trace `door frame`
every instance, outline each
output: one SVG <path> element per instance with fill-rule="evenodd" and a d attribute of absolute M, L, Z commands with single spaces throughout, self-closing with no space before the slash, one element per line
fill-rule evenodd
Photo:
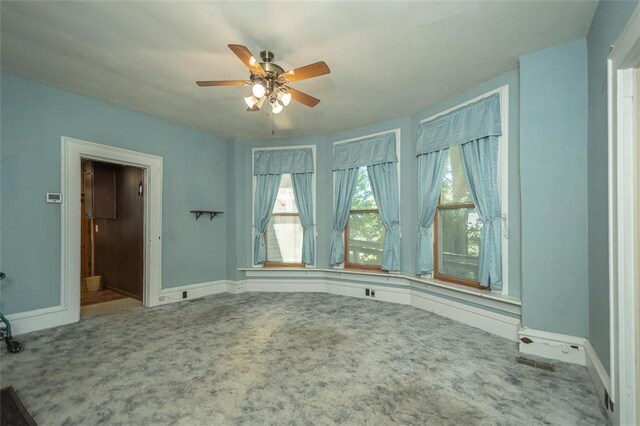
<path fill-rule="evenodd" d="M 81 192 L 82 177 L 81 162 L 84 159 L 106 162 L 136 167 L 144 169 L 144 182 L 146 194 L 144 198 L 144 231 L 143 306 L 154 306 L 158 304 L 161 287 L 162 255 L 162 181 L 163 157 L 66 137 L 61 137 L 61 191 L 64 197 L 61 214 L 61 301 L 67 306 L 70 323 L 80 320 L 80 273 L 81 257 L 80 248 Z"/>
<path fill-rule="evenodd" d="M 614 424 L 635 424 L 639 418 L 636 396 L 639 388 L 635 359 L 640 330 L 636 329 L 638 299 L 640 295 L 638 274 L 640 270 L 637 260 L 640 252 L 640 241 L 638 237 L 640 226 L 638 211 L 640 204 L 638 196 L 639 185 L 637 120 L 640 103 L 636 96 L 637 72 L 634 68 L 640 64 L 640 6 L 638 6 L 611 52 L 608 59 L 608 145 L 609 167 L 609 260 L 610 304 L 611 396 L 614 403 Z"/>

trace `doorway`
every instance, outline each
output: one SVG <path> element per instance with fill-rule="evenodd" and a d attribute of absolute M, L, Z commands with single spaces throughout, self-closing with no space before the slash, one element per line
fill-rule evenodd
<path fill-rule="evenodd" d="M 144 222 L 145 169 L 137 167 L 82 158 L 81 167 L 82 172 L 80 229 L 81 241 L 81 261 L 80 276 L 81 318 L 142 306 L 143 294 L 144 246 L 143 238 Z"/>
<path fill-rule="evenodd" d="M 640 348 L 640 251 L 640 142 L 639 134 L 640 98 L 640 80 L 638 69 L 640 65 L 640 5 L 633 14 L 611 52 L 608 61 L 609 197 L 609 249 L 611 366 L 610 371 L 612 400 L 615 404 L 614 424 L 637 424 L 640 417 L 640 366 L 638 359 Z"/>
<path fill-rule="evenodd" d="M 61 213 L 61 250 L 60 305 L 47 313 L 51 322 L 60 325 L 78 321 L 80 317 L 81 261 L 81 192 L 83 177 L 81 166 L 83 159 L 136 167 L 144 170 L 144 219 L 143 242 L 144 259 L 143 282 L 143 295 L 142 306 L 155 306 L 162 303 L 160 295 L 161 287 L 162 255 L 162 214 L 163 158 L 159 156 L 71 138 L 62 136 L 61 141 L 61 189 L 63 199 Z"/>

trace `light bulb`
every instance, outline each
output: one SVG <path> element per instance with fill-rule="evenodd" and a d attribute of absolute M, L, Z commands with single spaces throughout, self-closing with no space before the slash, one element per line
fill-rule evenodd
<path fill-rule="evenodd" d="M 290 93 L 288 92 L 279 92 L 277 96 L 277 97 L 281 102 L 284 106 L 287 106 L 290 102 L 292 98 Z"/>
<path fill-rule="evenodd" d="M 252 92 L 253 94 L 256 98 L 260 98 L 264 96 L 266 94 L 266 90 L 264 86 L 260 83 L 255 83 L 252 88 Z"/>
<path fill-rule="evenodd" d="M 271 102 L 272 110 L 273 113 L 276 114 L 280 113 L 283 109 L 283 105 L 279 102 L 276 100 L 275 100 Z"/>
<path fill-rule="evenodd" d="M 249 96 L 244 98 L 245 102 L 249 108 L 251 108 L 259 102 L 259 99 L 253 95 Z"/>

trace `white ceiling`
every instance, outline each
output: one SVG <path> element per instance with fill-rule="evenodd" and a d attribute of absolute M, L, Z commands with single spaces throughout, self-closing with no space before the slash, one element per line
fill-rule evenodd
<path fill-rule="evenodd" d="M 227 47 L 228 43 L 246 44 L 256 57 L 266 48 L 276 53 L 275 61 L 287 70 L 324 59 L 333 73 L 291 85 L 322 100 L 314 109 L 294 102 L 275 118 L 276 137 L 330 133 L 414 113 L 516 67 L 519 55 L 586 36 L 597 3 L 593 1 L 355 2 L 289 2 L 271 1 L 249 2 L 65 2 L 1 2 L 1 64 L 4 71 L 211 133 L 223 138 L 270 138 L 272 117 L 265 112 L 246 113 L 243 98 L 250 90 L 243 87 L 198 88 L 195 80 L 247 79 L 249 72 Z"/>

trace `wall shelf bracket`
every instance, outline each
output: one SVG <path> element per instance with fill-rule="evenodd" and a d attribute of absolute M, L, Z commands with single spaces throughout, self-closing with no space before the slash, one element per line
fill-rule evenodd
<path fill-rule="evenodd" d="M 209 214 L 210 218 L 210 222 L 216 215 L 224 213 L 221 211 L 201 210 L 191 210 L 190 212 L 195 214 L 196 220 L 197 221 L 203 213 L 204 214 Z"/>

